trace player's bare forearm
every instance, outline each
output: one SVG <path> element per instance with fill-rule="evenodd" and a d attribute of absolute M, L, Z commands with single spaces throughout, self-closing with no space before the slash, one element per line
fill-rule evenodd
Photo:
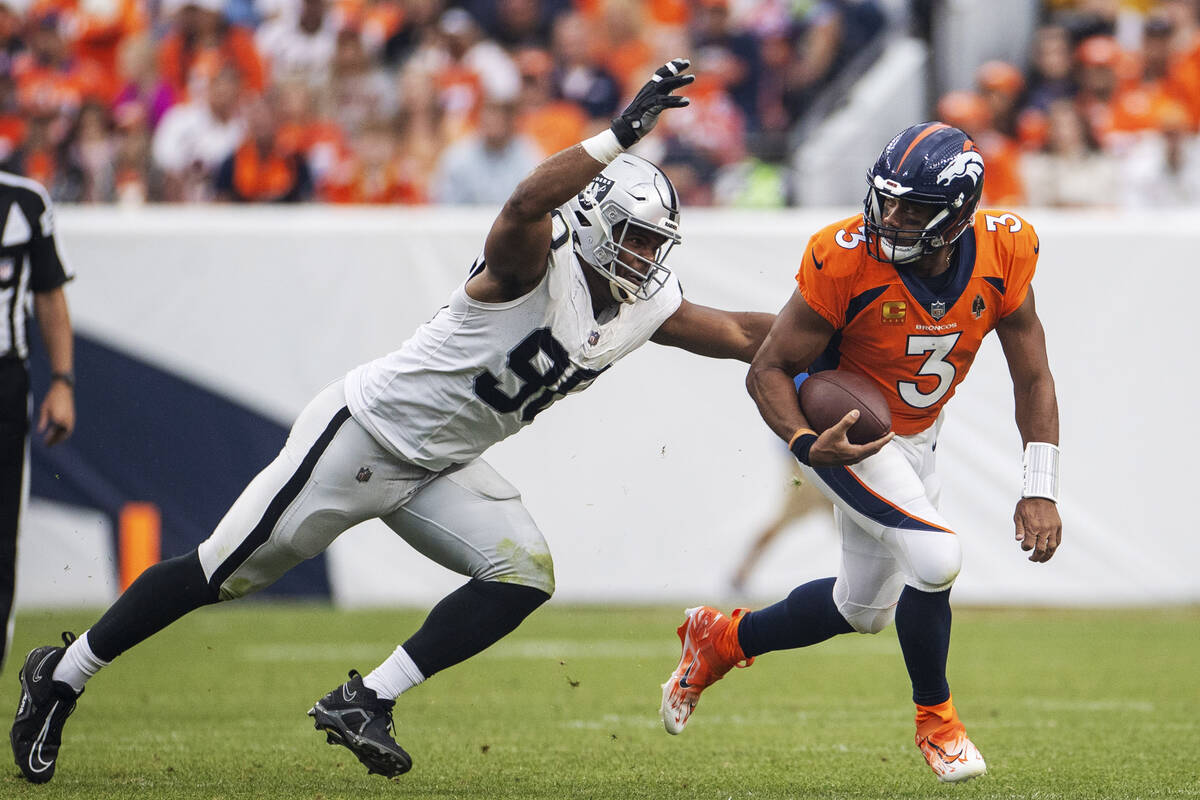
<path fill-rule="evenodd" d="M 811 427 L 800 409 L 793 378 L 786 370 L 778 366 L 759 364 L 756 359 L 747 375 L 746 383 L 748 391 L 756 404 L 763 419 L 770 429 L 785 442 L 789 442 L 796 430 Z"/>
<path fill-rule="evenodd" d="M 1059 444 L 1059 424 L 1055 385 L 1048 361 L 1044 329 L 1036 313 L 1033 290 L 1031 288 L 1022 306 L 1001 321 L 996 329 L 1013 379 L 1016 422 L 1024 444 L 1032 441 Z"/>
<path fill-rule="evenodd" d="M 750 363 L 764 340 L 775 318 L 773 314 L 758 312 L 733 312 L 697 305 L 684 300 L 679 309 L 663 323 L 651 338 L 657 344 L 678 347 L 706 357 L 735 359 Z"/>
<path fill-rule="evenodd" d="M 34 293 L 34 303 L 35 313 L 47 352 L 51 371 L 57 373 L 69 373 L 73 371 L 73 338 L 69 312 L 64 291 L 60 287 L 48 292 Z"/>
<path fill-rule="evenodd" d="M 1027 384 L 1019 385 L 1014 381 L 1015 414 L 1017 426 L 1021 435 L 1023 445 L 1032 442 L 1044 442 L 1057 445 L 1059 441 L 1059 422 L 1055 386 L 1052 376 L 1048 372 L 1044 375 Z"/>
<path fill-rule="evenodd" d="M 500 218 L 515 224 L 527 224 L 543 218 L 584 189 L 593 178 L 601 172 L 605 165 L 588 154 L 581 145 L 577 144 L 553 155 L 543 161 L 519 184 L 502 209 Z"/>
<path fill-rule="evenodd" d="M 767 425 L 785 441 L 789 441 L 797 429 L 811 427 L 800 409 L 795 389 L 794 376 L 806 370 L 824 349 L 834 332 L 833 327 L 807 304 L 798 289 L 779 313 L 753 359 L 746 381 L 747 388 Z"/>
<path fill-rule="evenodd" d="M 34 294 L 35 311 L 46 348 L 52 374 L 69 374 L 73 372 L 73 338 L 68 307 L 63 289 L 59 288 L 46 292 Z M 36 428 L 42 434 L 47 445 L 55 445 L 69 437 L 75 427 L 75 409 L 73 387 L 69 380 L 52 380 L 39 409 Z"/>
<path fill-rule="evenodd" d="M 575 145 L 551 156 L 540 164 L 518 185 L 501 210 L 490 231 L 485 244 L 485 258 L 488 270 L 500 280 L 517 284 L 532 283 L 541 277 L 551 240 L 551 212 L 584 189 L 593 178 L 604 168 L 603 164 L 590 156 L 581 145 Z"/>

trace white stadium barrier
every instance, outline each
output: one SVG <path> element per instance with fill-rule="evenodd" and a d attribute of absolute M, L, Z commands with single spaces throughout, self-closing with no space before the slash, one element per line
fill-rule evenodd
<path fill-rule="evenodd" d="M 1035 284 L 1061 407 L 1064 545 L 1050 564 L 1032 565 L 1013 541 L 1011 513 L 1020 488 L 1020 444 L 1013 420 L 1012 389 L 995 336 L 989 339 L 950 408 L 939 452 L 944 512 L 963 536 L 965 562 L 955 593 L 956 603 L 1070 605 L 1200 602 L 1200 537 L 1191 514 L 1191 457 L 1200 447 L 1195 414 L 1198 383 L 1194 350 L 1200 314 L 1200 226 L 1194 213 L 1173 217 L 1027 212 L 1041 236 L 1041 265 Z M 60 235 L 79 274 L 68 293 L 74 324 L 82 332 L 193 380 L 287 424 L 314 393 L 355 365 L 394 348 L 440 306 L 478 252 L 495 210 L 281 209 L 216 207 L 188 209 L 63 208 Z M 763 426 L 743 386 L 744 367 L 649 344 L 577 396 L 558 402 L 531 427 L 493 449 L 486 458 L 521 489 L 554 552 L 560 601 L 713 603 L 727 597 L 729 572 L 758 528 L 776 512 L 791 477 L 785 449 Z M 811 232 L 853 209 L 769 213 L 685 210 L 682 246 L 671 259 L 691 301 L 737 309 L 777 310 L 792 292 L 795 267 Z M 427 604 L 462 581 L 410 550 L 381 524 L 365 524 L 343 536 L 329 552 L 334 598 L 340 605 Z M 827 522 L 818 519 L 796 527 L 776 543 L 749 588 L 765 600 L 837 569 L 837 544 Z M 42 510 L 25 516 L 19 604 L 46 605 L 39 575 L 67 544 L 40 531 L 63 517 Z M 92 591 L 77 587 L 69 596 L 102 600 L 113 595 L 111 576 Z M 84 579 L 88 569 L 58 575 L 60 583 Z"/>

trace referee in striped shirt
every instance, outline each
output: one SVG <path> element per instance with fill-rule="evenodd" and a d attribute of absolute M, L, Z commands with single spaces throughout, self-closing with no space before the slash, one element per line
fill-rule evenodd
<path fill-rule="evenodd" d="M 45 188 L 35 181 L 0 171 L 0 336 L 0 616 L 5 628 L 0 643 L 0 668 L 11 641 L 18 523 L 28 490 L 28 443 L 31 403 L 28 363 L 27 320 L 31 309 L 36 315 L 50 363 L 52 380 L 38 412 L 37 429 L 48 445 L 55 445 L 71 436 L 75 422 L 72 330 L 63 285 L 74 276 L 55 242 L 52 204 Z"/>

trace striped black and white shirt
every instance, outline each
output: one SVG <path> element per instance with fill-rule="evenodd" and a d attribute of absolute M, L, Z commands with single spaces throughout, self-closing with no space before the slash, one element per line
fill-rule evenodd
<path fill-rule="evenodd" d="M 0 358 L 26 358 L 28 354 L 26 335 L 26 323 L 32 311 L 32 293 L 53 291 L 75 276 L 55 241 L 53 209 L 49 196 L 44 187 L 35 181 L 0 170 L 0 315 Z"/>

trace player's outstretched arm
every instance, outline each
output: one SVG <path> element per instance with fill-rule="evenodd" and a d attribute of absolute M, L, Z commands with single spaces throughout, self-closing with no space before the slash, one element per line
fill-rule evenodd
<path fill-rule="evenodd" d="M 836 425 L 821 433 L 804 452 L 797 452 L 797 435 L 812 429 L 800 408 L 793 377 L 805 370 L 821 354 L 834 332 L 833 327 L 807 304 L 798 289 L 780 312 L 753 360 L 746 381 L 748 390 L 768 426 L 790 446 L 799 459 L 814 467 L 838 466 L 856 463 L 876 453 L 892 438 L 892 434 L 865 445 L 852 445 L 845 434 L 857 419 L 857 412 L 852 412 Z"/>
<path fill-rule="evenodd" d="M 694 304 L 684 299 L 679 308 L 659 327 L 651 338 L 656 344 L 678 347 L 703 356 L 737 359 L 750 364 L 775 320 L 775 315 L 759 312 L 733 312 Z"/>
<path fill-rule="evenodd" d="M 1061 542 L 1062 525 L 1057 506 L 1057 446 L 1059 439 L 1059 423 L 1055 386 L 1048 362 L 1044 329 L 1036 312 L 1033 290 L 1031 288 L 1020 308 L 998 322 L 997 330 L 1013 382 L 1017 425 L 1026 449 L 1026 460 L 1052 459 L 1042 470 L 1027 471 L 1023 493 L 1014 513 L 1015 537 L 1024 551 L 1033 551 L 1028 560 L 1040 563 L 1050 561 Z"/>
<path fill-rule="evenodd" d="M 523 294 L 537 284 L 544 272 L 551 241 L 551 212 L 582 191 L 605 166 L 647 134 L 656 124 L 659 114 L 666 109 L 687 106 L 688 100 L 672 92 L 694 81 L 694 76 L 683 74 L 691 64 L 687 59 L 678 58 L 660 67 L 621 115 L 614 119 L 609 130 L 547 158 L 520 183 L 506 202 L 490 230 L 484 249 L 486 266 L 477 289 L 492 298 L 496 295 L 512 298 Z"/>

